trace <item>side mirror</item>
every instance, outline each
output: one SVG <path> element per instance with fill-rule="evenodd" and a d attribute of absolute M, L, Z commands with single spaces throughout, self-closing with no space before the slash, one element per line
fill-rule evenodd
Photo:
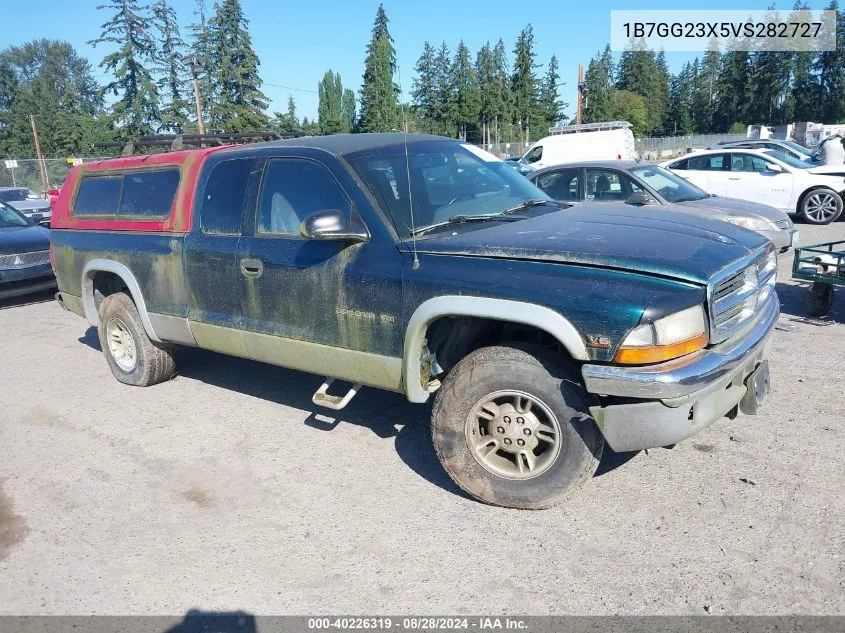
<path fill-rule="evenodd" d="M 766 166 L 767 171 L 774 173 L 783 173 L 784 169 L 779 165 L 774 163 L 767 163 Z"/>
<path fill-rule="evenodd" d="M 370 239 L 370 235 L 359 215 L 354 210 L 351 215 L 351 219 L 347 220 L 343 212 L 337 209 L 327 209 L 313 214 L 304 220 L 300 226 L 300 233 L 303 238 L 311 240 L 332 240 L 354 242 L 365 242 Z"/>
<path fill-rule="evenodd" d="M 653 201 L 652 197 L 645 192 L 641 191 L 639 192 L 634 192 L 626 201 L 627 204 L 642 206 L 651 204 Z"/>

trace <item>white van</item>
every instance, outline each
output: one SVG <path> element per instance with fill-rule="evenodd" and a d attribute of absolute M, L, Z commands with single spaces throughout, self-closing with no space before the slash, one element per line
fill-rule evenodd
<path fill-rule="evenodd" d="M 564 163 L 588 160 L 636 160 L 634 139 L 631 129 L 631 124 L 625 121 L 597 123 L 564 126 L 550 129 L 550 135 L 541 139 L 530 146 L 519 162 L 529 166 L 533 170 Z"/>

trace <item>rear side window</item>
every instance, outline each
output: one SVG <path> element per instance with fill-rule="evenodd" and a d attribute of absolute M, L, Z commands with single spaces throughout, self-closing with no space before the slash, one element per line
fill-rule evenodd
<path fill-rule="evenodd" d="M 688 169 L 692 170 L 709 171 L 718 171 L 725 170 L 729 164 L 727 154 L 718 154 L 714 155 L 707 155 L 688 158 Z"/>
<path fill-rule="evenodd" d="M 81 180 L 73 207 L 73 215 L 95 215 L 99 216 L 110 215 L 115 215 L 119 206 L 123 176 L 85 176 Z"/>
<path fill-rule="evenodd" d="M 241 233 L 244 204 L 249 179 L 254 161 L 251 157 L 229 160 L 219 163 L 212 168 L 203 193 L 201 216 L 201 227 L 203 232 L 208 234 L 237 235 Z"/>
<path fill-rule="evenodd" d="M 135 171 L 122 174 L 84 176 L 81 180 L 73 206 L 73 215 L 78 216 L 97 216 L 159 218 L 169 215 L 180 179 L 179 169 L 174 168 L 149 171 Z"/>
<path fill-rule="evenodd" d="M 118 215 L 147 216 L 165 216 L 169 214 L 179 182 L 180 176 L 179 171 L 174 169 L 156 171 L 127 173 L 123 177 L 123 184 Z"/>

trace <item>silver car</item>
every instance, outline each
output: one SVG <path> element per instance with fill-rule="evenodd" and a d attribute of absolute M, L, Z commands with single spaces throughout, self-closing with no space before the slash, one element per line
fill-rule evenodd
<path fill-rule="evenodd" d="M 798 243 L 798 232 L 787 214 L 770 206 L 747 201 L 710 195 L 690 182 L 659 166 L 649 163 L 629 161 L 591 161 L 552 166 L 532 173 L 526 176 L 553 199 L 587 205 L 596 202 L 616 202 L 633 206 L 654 205 L 667 205 L 679 211 L 723 220 L 759 233 L 768 238 L 782 253 Z"/>
<path fill-rule="evenodd" d="M 26 187 L 0 187 L 0 201 L 7 203 L 26 217 L 35 223 L 48 224 L 51 218 L 51 208 L 49 200 L 39 196 Z"/>

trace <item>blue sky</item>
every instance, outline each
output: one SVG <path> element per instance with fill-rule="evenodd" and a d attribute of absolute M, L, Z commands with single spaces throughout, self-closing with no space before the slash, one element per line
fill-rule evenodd
<path fill-rule="evenodd" d="M 565 114 L 574 115 L 578 63 L 588 64 L 589 59 L 609 41 L 610 9 L 632 9 L 630 1 L 581 2 L 568 4 L 555 0 L 508 1 L 496 0 L 389 0 L 384 3 L 396 47 L 403 90 L 407 95 L 414 77 L 413 68 L 427 38 L 437 43 L 444 39 L 452 50 L 462 38 L 474 54 L 489 39 L 492 43 L 502 38 L 510 52 L 519 32 L 528 22 L 534 26 L 537 58 L 544 66 L 553 53 L 558 57 L 564 82 L 560 97 L 569 104 Z M 271 110 L 285 110 L 289 94 L 295 98 L 300 116 L 315 117 L 317 108 L 316 84 L 328 68 L 340 72 L 345 87 L 360 88 L 365 50 L 378 4 L 378 0 L 313 0 L 307 3 L 282 0 L 242 0 L 256 52 L 260 58 L 264 92 L 271 101 Z M 6 0 L 4 28 L 0 30 L 0 48 L 42 37 L 67 40 L 90 60 L 100 81 L 108 80 L 97 66 L 109 49 L 100 45 L 94 49 L 85 42 L 98 36 L 108 12 L 95 10 L 101 0 Z M 724 0 L 710 0 L 685 6 L 711 9 L 765 9 L 771 1 L 737 3 Z M 196 0 L 171 0 L 183 25 L 191 22 Z M 673 71 L 696 54 L 669 52 L 666 56 Z M 637 8 L 678 9 L 677 1 L 652 1 Z M 783 11 L 789 11 L 794 0 L 778 0 L 774 6 Z M 812 9 L 822 9 L 829 0 L 807 2 Z"/>

